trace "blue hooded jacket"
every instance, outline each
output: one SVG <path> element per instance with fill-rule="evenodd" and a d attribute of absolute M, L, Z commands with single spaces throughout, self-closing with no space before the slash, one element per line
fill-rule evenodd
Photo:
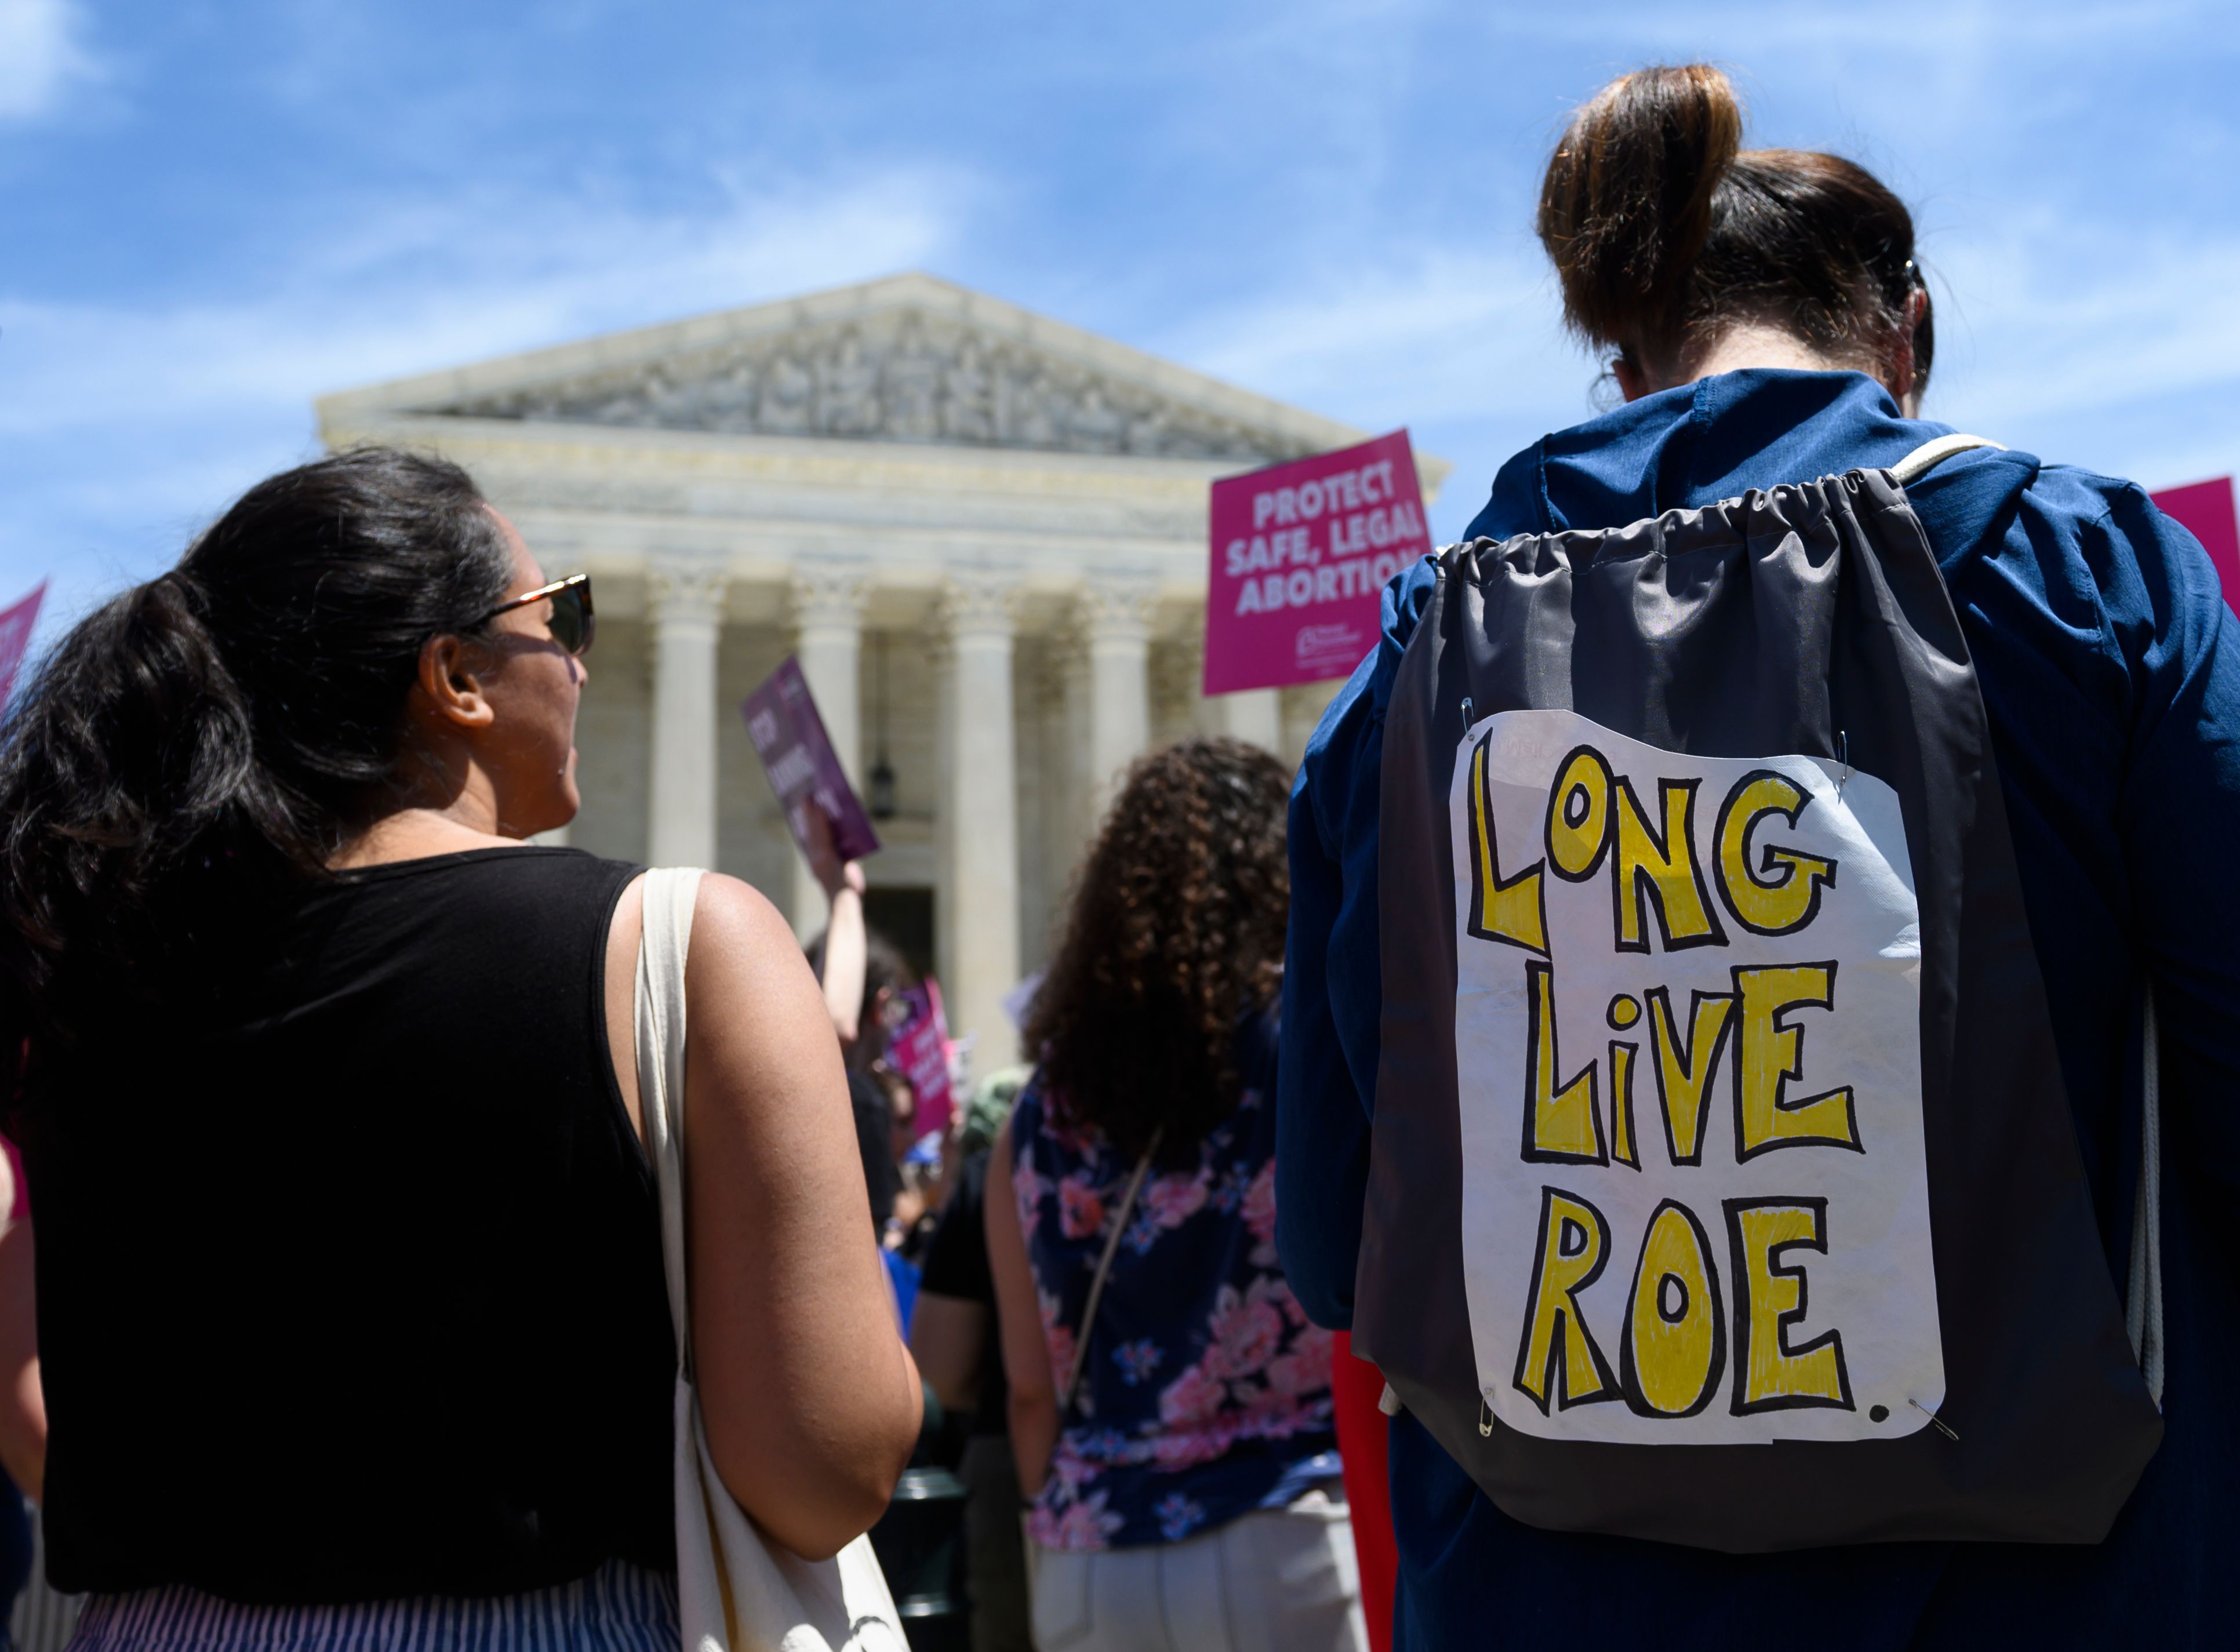
<path fill-rule="evenodd" d="M 1735 1649 L 1808 1638 L 1817 1651 L 1955 1646 L 2240 1645 L 2240 1599 L 2223 1581 L 2240 1522 L 2233 1488 L 2240 1463 L 2240 882 L 2223 857 L 2240 855 L 2240 630 L 2204 551 L 2136 486 L 2012 452 L 1977 450 L 1947 461 L 1907 490 L 1939 560 L 1978 669 L 2065 1081 L 2110 1263 L 2122 1289 L 2137 1172 L 2140 971 L 2150 971 L 2163 1033 L 2166 1439 L 2105 1543 L 2089 1549 L 2012 1545 L 1895 1544 L 1746 1556 L 1530 1528 L 1503 1515 L 1405 1413 L 1391 1425 L 1390 1485 L 1402 1575 L 1395 1645 L 1410 1649 L 1544 1644 Z M 1383 595 L 1382 640 L 1333 701 L 1310 742 L 1290 809 L 1292 896 L 1279 1073 L 1278 1242 L 1292 1289 L 1318 1323 L 1350 1327 L 1378 1050 L 1377 810 L 1383 723 L 1400 658 L 1435 582 L 1428 559 L 1395 578 Z M 1790 482 L 1890 464 L 1950 427 L 1903 418 L 1883 387 L 1858 374 L 1755 370 L 1722 375 L 1645 398 L 1537 443 L 1504 464 L 1470 536 L 1603 529 Z"/>

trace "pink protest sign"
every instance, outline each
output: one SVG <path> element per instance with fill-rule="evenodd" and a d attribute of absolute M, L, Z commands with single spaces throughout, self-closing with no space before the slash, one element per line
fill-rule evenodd
<path fill-rule="evenodd" d="M 830 822 L 834 848 L 843 862 L 857 860 L 880 849 L 880 843 L 863 808 L 838 762 L 810 689 L 795 658 L 790 656 L 741 705 L 750 738 L 784 810 L 792 835 L 806 854 L 810 848 L 807 809 L 814 803 Z"/>
<path fill-rule="evenodd" d="M 2154 503 L 2194 534 L 2207 551 L 2219 576 L 2228 603 L 2240 610 L 2240 516 L 2236 516 L 2233 480 L 2229 476 L 2152 493 Z"/>
<path fill-rule="evenodd" d="M 1410 440 L 1404 429 L 1365 443 L 1213 483 L 1210 512 L 1211 560 L 1203 692 L 1211 695 L 1314 682 L 1350 674 L 1377 637 L 1380 590 L 1394 573 L 1431 550 Z"/>
<path fill-rule="evenodd" d="M 26 652 L 43 601 L 46 583 L 43 581 L 30 595 L 0 614 L 0 703 L 4 703 Z"/>
<path fill-rule="evenodd" d="M 929 977 L 922 986 L 902 995 L 909 1011 L 889 1041 L 889 1063 L 908 1079 L 916 1100 L 910 1133 L 920 1139 L 930 1132 L 945 1129 L 955 1109 L 950 1078 L 948 1029 L 937 983 Z"/>

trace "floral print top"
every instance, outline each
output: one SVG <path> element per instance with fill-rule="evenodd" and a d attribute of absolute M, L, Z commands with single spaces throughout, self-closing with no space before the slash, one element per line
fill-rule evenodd
<path fill-rule="evenodd" d="M 1201 1143 L 1195 1169 L 1155 1170 L 1146 1178 L 1110 1269 L 1075 1402 L 1063 1419 L 1049 1478 L 1029 1517 L 1029 1534 L 1045 1549 L 1089 1550 L 1177 1542 L 1261 1507 L 1297 1463 L 1332 1449 L 1331 1334 L 1309 1323 L 1286 1285 L 1274 1246 L 1275 1023 L 1272 1013 L 1250 1021 L 1241 1033 L 1237 1062 L 1246 1085 L 1237 1109 Z M 1063 1389 L 1097 1264 L 1135 1167 L 1095 1132 L 1051 1122 L 1039 1072 L 1020 1095 L 1013 1116 L 1013 1182 L 1057 1388 Z"/>

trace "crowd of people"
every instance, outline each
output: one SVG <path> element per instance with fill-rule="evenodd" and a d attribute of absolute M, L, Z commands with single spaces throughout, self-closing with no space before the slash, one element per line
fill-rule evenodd
<path fill-rule="evenodd" d="M 2240 638 L 2203 550 L 2130 484 L 1986 445 L 1959 452 L 1919 413 L 1937 337 L 1908 209 L 1867 170 L 1829 154 L 1743 149 L 1740 107 L 1719 71 L 1696 65 L 1623 76 L 1575 114 L 1546 170 L 1538 219 L 1572 329 L 1609 361 L 1618 404 L 1511 457 L 1457 552 L 1405 570 L 1383 593 L 1382 636 L 1323 717 L 1297 774 L 1243 743 L 1191 737 L 1136 762 L 1082 860 L 1020 1042 L 935 1129 L 888 1048 L 913 969 L 864 923 L 863 871 L 811 836 L 830 918 L 809 953 L 760 893 L 718 874 L 700 882 L 685 971 L 691 1373 L 719 1485 L 774 1544 L 815 1561 L 871 1529 L 939 1418 L 958 1479 L 970 1642 L 982 1652 L 1761 1645 L 1803 1633 L 1828 1648 L 2240 1644 L 2240 1613 L 2216 1562 L 2240 1446 L 2217 1387 L 2237 1336 L 2229 1097 L 2240 1069 L 2240 893 L 2213 871 L 2240 825 Z M 251 488 L 166 572 L 88 616 L 38 665 L 0 743 L 0 1049 L 10 1052 L 10 1220 L 0 1242 L 0 1466 L 40 1510 L 52 1585 L 87 1596 L 77 1649 L 675 1648 L 674 1339 L 636 1061 L 643 869 L 527 841 L 575 814 L 572 729 L 596 625 L 589 579 L 550 574 L 463 470 L 437 457 L 369 448 L 317 460 Z M 1980 934 L 2010 949 L 2003 983 L 2050 1031 L 2037 1083 L 2076 1137 L 2061 1197 L 2090 1254 L 2052 1291 L 2118 1309 L 2090 1359 L 2143 1445 L 2097 1492 L 2110 1517 L 2058 1542 L 1910 1513 L 1845 1542 L 1647 1535 L 1665 1501 L 1720 1497 L 1719 1468 L 1677 1489 L 1623 1455 L 1533 1456 L 1535 1435 L 1477 1406 L 1453 1231 L 1423 1232 L 1465 1156 L 1410 1138 L 1456 1038 L 1414 983 L 1481 935 L 1546 957 L 1548 916 L 1477 811 L 1454 834 L 1484 866 L 1470 917 L 1407 929 L 1428 761 L 1442 810 L 1455 738 L 1510 705 L 1583 713 L 1723 758 L 1965 749 L 1972 868 L 2008 866 L 2011 906 L 1943 936 L 1930 915 L 1981 896 L 1990 874 L 1922 879 L 1923 1024 L 1965 1040 Z M 1396 1610 L 1366 1614 L 1337 1443 L 1332 1340 L 1350 1329 L 1385 1367 Z M 1903 695 L 1867 703 L 1848 595 L 1816 651 L 1795 643 L 1832 556 L 1809 523 L 1767 537 L 1749 510 L 1818 477 L 1850 546 L 1883 547 Z M 1787 569 L 1720 657 L 1783 662 L 1772 712 L 1852 694 L 1838 721 L 1725 750 L 1728 681 L 1659 671 L 1718 591 Z M 1605 1370 L 1567 1294 L 1519 1390 L 1657 1409 L 1632 1361 Z M 2002 1422 L 1958 1389 L 1908 1439 L 1825 1450 L 1978 1450 Z M 1580 1292 L 1603 1271 L 1597 1216 L 1550 1186 L 1544 1245 Z M 2144 1211 L 2155 1224 L 2151 1361 L 2123 1342 L 2126 1251 Z M 1594 800 L 1548 815 L 1545 864 L 1576 882 L 1602 864 Z M 1622 849 L 1673 934 L 1672 828 Z M 1845 889 L 1834 863 L 1767 851 L 1756 889 Z M 1801 1361 L 1802 1292 L 1735 1358 Z M 29 1535 L 0 1495 L 0 1587 L 28 1565 Z M 1944 875 L 1943 821 L 1912 813 L 1917 867 Z M 1652 1276 L 1646 1302 L 1672 1327 L 1696 1323 Z M 1950 1346 L 1964 1309 L 1939 1256 Z M 1750 1447 L 1777 1473 L 1806 1447 Z"/>

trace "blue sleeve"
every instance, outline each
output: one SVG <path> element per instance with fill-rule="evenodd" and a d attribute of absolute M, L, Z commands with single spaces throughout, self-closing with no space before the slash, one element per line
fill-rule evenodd
<path fill-rule="evenodd" d="M 1291 892 L 1277 1083 L 1277 1241 L 1290 1289 L 1313 1322 L 1333 1329 L 1350 1329 L 1369 1158 L 1381 1006 L 1377 888 L 1377 815 L 1383 716 L 1399 660 L 1435 582 L 1434 564 L 1427 558 L 1395 577 L 1383 592 L 1381 641 L 1334 699 L 1310 739 L 1290 801 L 1289 830 Z"/>
<path fill-rule="evenodd" d="M 2168 1063 L 2201 1169 L 2232 1189 L 2240 1182 L 2240 880 L 2223 862 L 2240 844 L 2240 629 L 2204 550 L 2135 485 L 2002 455 L 1919 489 L 1924 523 L 1970 548 L 1946 562 L 1946 576 L 1970 637 L 1997 751 L 2018 865 L 2082 1148 L 2111 1236 L 2129 1232 L 2128 1176 L 2137 1125 L 2124 1109 L 2139 969 L 2153 980 Z"/>
<path fill-rule="evenodd" d="M 2194 536 L 2156 508 L 2140 489 L 2127 486 L 2092 530 L 2101 555 L 2128 550 L 2136 574 L 2110 594 L 2111 615 L 2137 684 L 2129 760 L 2116 816 L 2134 890 L 2138 949 L 2153 978 L 2167 1056 L 2189 1075 L 2183 1089 L 2210 1174 L 2228 1185 L 2240 1185 L 2240 1109 L 2234 1106 L 2240 1068 L 2240 623 L 2225 601 L 2215 567 Z"/>

